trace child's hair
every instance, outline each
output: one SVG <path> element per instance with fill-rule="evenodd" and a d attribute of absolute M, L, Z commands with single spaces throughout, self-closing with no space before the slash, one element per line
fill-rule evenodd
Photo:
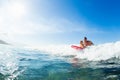
<path fill-rule="evenodd" d="M 83 41 L 80 41 L 80 43 L 83 43 Z"/>

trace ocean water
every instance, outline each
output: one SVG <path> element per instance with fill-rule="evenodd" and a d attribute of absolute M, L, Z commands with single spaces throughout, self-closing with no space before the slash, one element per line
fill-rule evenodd
<path fill-rule="evenodd" d="M 35 48 L 31 47 L 20 47 L 9 45 L 0 44 L 0 80 L 120 80 L 120 42 L 117 42 L 113 43 L 109 43 L 97 45 L 92 46 L 85 49 L 81 51 L 77 51 L 71 48 L 70 45 L 57 45 L 57 47 L 53 45 L 45 47 L 43 46 Z"/>

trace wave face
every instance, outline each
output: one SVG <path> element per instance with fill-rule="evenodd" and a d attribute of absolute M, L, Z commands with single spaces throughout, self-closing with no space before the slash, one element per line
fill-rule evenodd
<path fill-rule="evenodd" d="M 96 60 L 106 60 L 114 57 L 119 58 L 120 56 L 120 42 L 115 42 L 117 43 L 108 43 L 95 46 L 93 46 L 86 48 L 83 52 L 83 54 L 79 54 L 78 57 L 81 58 L 86 58 L 86 59 L 95 61 Z"/>
<path fill-rule="evenodd" d="M 57 46 L 59 45 L 55 46 L 47 46 L 47 48 L 45 47 L 40 47 L 39 49 L 43 51 L 47 52 L 51 54 L 59 55 L 63 56 L 64 55 L 76 55 L 77 58 L 91 60 L 91 61 L 106 60 L 113 57 L 119 58 L 120 56 L 120 42 L 117 42 L 113 43 L 108 43 L 97 45 L 91 46 L 86 48 L 86 49 L 79 51 L 75 50 L 70 47 L 72 45 L 63 45 Z"/>
<path fill-rule="evenodd" d="M 120 42 L 117 42 L 113 43 L 109 43 L 97 45 L 92 46 L 80 51 L 74 50 L 75 49 L 71 48 L 71 45 L 58 45 L 42 46 L 38 48 L 19 47 L 15 46 L 7 45 L 0 44 L 0 80 L 90 80 L 119 80 L 120 78 L 119 73 L 120 75 L 120 58 L 119 60 L 120 54 Z"/>

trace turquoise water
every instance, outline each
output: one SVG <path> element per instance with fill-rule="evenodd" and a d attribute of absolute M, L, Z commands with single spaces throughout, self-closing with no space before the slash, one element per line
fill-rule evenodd
<path fill-rule="evenodd" d="M 53 55 L 53 54 L 38 50 L 29 49 L 13 47 L 4 45 L 1 45 L 0 50 L 0 80 L 119 80 L 120 78 L 120 69 L 119 58 L 113 57 L 110 58 L 106 60 L 92 61 L 85 59 L 77 59 L 77 61 L 78 62 L 74 63 L 71 61 L 75 58 L 74 57 L 73 55 L 66 55 L 62 56 L 58 55 Z"/>

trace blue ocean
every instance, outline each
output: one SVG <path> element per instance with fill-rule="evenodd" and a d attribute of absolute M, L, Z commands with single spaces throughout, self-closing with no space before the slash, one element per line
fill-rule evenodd
<path fill-rule="evenodd" d="M 75 50 L 70 47 L 70 45 L 57 45 L 57 48 L 55 45 L 45 46 L 36 47 L 23 46 L 25 47 L 21 46 L 10 45 L 0 44 L 0 80 L 120 80 L 120 42 L 117 42 L 113 43 L 108 43 L 96 45 L 92 46 L 80 51 Z"/>

